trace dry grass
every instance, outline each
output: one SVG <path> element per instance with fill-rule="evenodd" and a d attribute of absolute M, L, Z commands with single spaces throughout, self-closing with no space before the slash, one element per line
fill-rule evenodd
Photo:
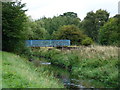
<path fill-rule="evenodd" d="M 104 59 L 102 60 L 113 58 L 117 59 L 118 57 L 118 47 L 108 46 L 94 46 L 88 47 L 80 46 L 80 49 L 76 50 L 72 50 L 68 52 L 73 53 L 75 53 L 79 56 L 83 58 L 93 58 Z"/>

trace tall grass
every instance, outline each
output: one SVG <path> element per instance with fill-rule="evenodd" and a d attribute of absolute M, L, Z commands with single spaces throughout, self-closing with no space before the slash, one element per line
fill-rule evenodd
<path fill-rule="evenodd" d="M 80 62 L 78 66 L 79 67 L 73 67 L 73 70 L 74 74 L 78 74 L 79 77 L 83 77 L 99 81 L 100 82 L 104 83 L 104 86 L 102 87 L 118 87 L 118 47 L 104 46 L 97 46 L 93 47 L 89 47 L 83 48 L 82 49 L 78 51 L 79 50 L 72 51 L 72 53 L 74 53 L 80 57 L 79 62 Z"/>
<path fill-rule="evenodd" d="M 91 79 L 103 83 L 103 86 L 93 86 L 98 88 L 103 87 L 118 87 L 118 47 L 106 46 L 98 46 L 86 47 L 80 46 L 78 50 L 62 50 L 62 51 L 55 49 L 50 50 L 44 49 L 40 49 L 39 51 L 35 51 L 34 53 L 38 52 L 36 53 L 39 55 L 44 56 L 49 58 L 51 59 L 47 61 L 53 62 L 52 63 L 63 67 L 70 68 L 74 75 L 79 76 L 77 77 L 82 78 Z"/>
<path fill-rule="evenodd" d="M 1 87 L 6 88 L 62 88 L 64 87 L 63 84 L 62 84 L 55 78 L 54 78 L 52 74 L 48 74 L 48 70 L 44 70 L 44 67 L 36 67 L 31 63 L 17 55 L 5 52 L 1 52 L 0 54 L 2 54 L 2 62 L 3 60 L 2 68 L 3 66 L 2 70 L 3 70 L 2 76 L 3 80 L 2 84 L 3 86 Z"/>
<path fill-rule="evenodd" d="M 93 58 L 95 58 L 99 59 L 97 58 L 102 59 L 107 59 L 114 58 L 118 59 L 118 47 L 106 46 L 95 46 L 91 47 L 80 47 L 80 49 L 79 50 L 75 50 L 71 52 L 75 52 L 77 55 L 82 57 L 83 58 L 91 58 L 89 59 Z"/>

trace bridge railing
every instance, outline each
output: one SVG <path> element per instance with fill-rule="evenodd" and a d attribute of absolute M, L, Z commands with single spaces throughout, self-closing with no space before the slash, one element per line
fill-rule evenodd
<path fill-rule="evenodd" d="M 26 40 L 26 46 L 29 47 L 53 47 L 66 46 L 70 46 L 70 40 Z"/>

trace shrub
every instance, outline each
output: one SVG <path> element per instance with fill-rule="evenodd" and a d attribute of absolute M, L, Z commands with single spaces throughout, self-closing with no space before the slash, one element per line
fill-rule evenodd
<path fill-rule="evenodd" d="M 33 53 L 31 49 L 32 48 L 24 47 L 23 47 L 20 53 L 20 55 L 24 57 L 29 59 L 33 58 Z"/>
<path fill-rule="evenodd" d="M 83 40 L 82 41 L 82 45 L 88 46 L 89 45 L 93 44 L 93 40 L 91 38 L 87 37 Z"/>

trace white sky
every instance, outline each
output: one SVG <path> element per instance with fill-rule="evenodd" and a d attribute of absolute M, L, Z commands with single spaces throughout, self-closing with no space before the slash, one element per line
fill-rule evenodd
<path fill-rule="evenodd" d="M 92 10 L 95 11 L 99 9 L 103 9 L 108 11 L 110 14 L 110 16 L 114 16 L 114 15 L 118 14 L 118 3 L 120 0 L 22 0 L 22 3 L 26 3 L 26 8 L 24 8 L 29 10 L 25 13 L 29 16 L 30 16 L 34 19 L 38 19 L 44 16 L 47 17 L 51 17 L 56 16 L 62 14 L 66 12 L 73 12 L 77 13 L 79 18 L 82 19 L 86 16 L 87 12 L 92 11 Z"/>

